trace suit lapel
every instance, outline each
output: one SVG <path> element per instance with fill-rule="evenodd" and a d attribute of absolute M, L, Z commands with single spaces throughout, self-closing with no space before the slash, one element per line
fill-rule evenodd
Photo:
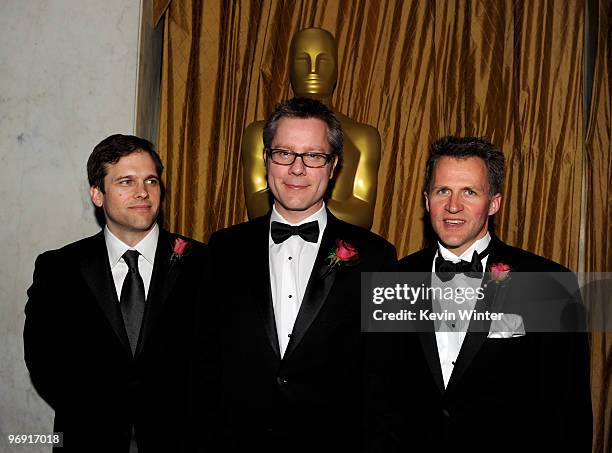
<path fill-rule="evenodd" d="M 491 321 L 481 321 L 471 320 L 469 325 L 468 330 L 452 373 L 447 388 L 447 392 L 451 390 L 455 387 L 474 359 L 487 338 L 491 323 Z M 503 244 L 496 238 L 492 235 L 492 248 L 487 263 L 486 269 L 483 278 L 482 285 L 486 285 L 484 298 L 477 301 L 474 308 L 477 312 L 492 311 L 496 310 L 501 287 L 497 284 L 490 282 L 490 268 L 491 264 L 501 261 L 500 249 L 502 249 Z"/>
<path fill-rule="evenodd" d="M 468 330 L 462 345 L 451 375 L 447 388 L 447 392 L 451 391 L 457 384 L 472 362 L 488 336 L 488 327 L 492 321 L 477 321 L 471 320 Z M 497 292 L 497 288 L 490 289 L 488 286 L 487 288 L 484 299 L 476 303 L 475 308 L 476 312 L 482 312 L 495 299 Z"/>
<path fill-rule="evenodd" d="M 143 317 L 143 322 L 136 350 L 135 356 L 139 355 L 151 334 L 153 328 L 157 321 L 162 308 L 173 288 L 177 278 L 180 273 L 181 261 L 171 262 L 174 236 L 160 228 L 153 269 Z"/>
<path fill-rule="evenodd" d="M 252 293 L 252 298 L 262 319 L 263 326 L 271 346 L 279 360 L 280 358 L 280 350 L 277 333 L 270 285 L 269 244 L 270 213 L 266 216 L 253 220 L 253 227 L 252 234 L 247 240 L 253 249 L 253 253 L 249 255 L 249 259 L 247 263 L 246 270 L 247 277 Z"/>
<path fill-rule="evenodd" d="M 92 238 L 92 248 L 84 253 L 80 263 L 81 272 L 96 301 L 106 316 L 113 330 L 126 351 L 131 356 L 131 350 L 120 309 L 116 291 L 111 271 L 103 232 L 102 231 Z"/>
<path fill-rule="evenodd" d="M 444 383 L 437 346 L 434 324 L 433 321 L 426 321 L 427 330 L 423 329 L 418 335 L 425 357 L 430 369 L 433 378 L 440 392 L 444 393 Z M 422 263 L 416 271 L 422 272 L 429 277 L 423 283 L 426 288 L 431 287 L 432 276 L 431 272 L 436 249 L 430 248 Z M 432 302 L 430 298 L 420 299 L 416 304 L 420 309 L 432 311 Z"/>
<path fill-rule="evenodd" d="M 293 329 L 291 337 L 284 355 L 284 359 L 288 358 L 295 350 L 319 312 L 325 301 L 333 285 L 336 275 L 336 268 L 330 270 L 328 265 L 327 258 L 330 250 L 335 246 L 335 242 L 339 235 L 339 221 L 327 210 L 327 223 L 317 255 L 304 295 Z"/>
<path fill-rule="evenodd" d="M 442 394 L 444 391 L 444 384 L 435 334 L 434 325 L 432 321 L 429 321 L 430 331 L 420 332 L 419 335 L 420 342 L 427 362 L 429 366 L 432 376 L 437 386 Z M 431 311 L 431 301 L 424 301 L 422 304 L 423 308 Z"/>

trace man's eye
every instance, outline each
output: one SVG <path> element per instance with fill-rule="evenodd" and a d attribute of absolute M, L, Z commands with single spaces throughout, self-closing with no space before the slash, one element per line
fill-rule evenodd
<path fill-rule="evenodd" d="M 282 160 L 286 160 L 288 161 L 292 159 L 292 157 L 293 153 L 289 151 L 279 151 L 275 154 Z"/>
<path fill-rule="evenodd" d="M 131 182 L 131 180 L 127 179 L 123 180 L 120 180 L 119 183 L 121 185 L 129 185 Z"/>
<path fill-rule="evenodd" d="M 314 153 L 306 153 L 304 156 L 309 159 L 313 161 L 319 161 L 324 160 L 324 156 L 320 155 L 322 154 Z"/>
<path fill-rule="evenodd" d="M 155 179 L 150 179 L 146 180 L 146 183 L 151 185 L 155 185 L 159 184 L 159 180 Z"/>
<path fill-rule="evenodd" d="M 450 191 L 446 188 L 442 188 L 437 191 L 438 194 L 443 195 L 447 194 Z"/>
<path fill-rule="evenodd" d="M 470 196 L 474 196 L 478 194 L 473 190 L 469 189 L 467 189 L 466 192 L 466 194 Z"/>

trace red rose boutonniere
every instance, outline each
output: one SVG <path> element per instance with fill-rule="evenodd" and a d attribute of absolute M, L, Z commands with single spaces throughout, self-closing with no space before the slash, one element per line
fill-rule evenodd
<path fill-rule="evenodd" d="M 171 262 L 177 261 L 187 253 L 189 246 L 189 242 L 181 238 L 176 238 L 174 244 L 173 248 L 173 252 L 171 256 Z"/>
<path fill-rule="evenodd" d="M 511 268 L 508 264 L 502 263 L 495 263 L 490 266 L 491 281 L 498 283 L 504 282 L 510 278 L 510 274 Z"/>
<path fill-rule="evenodd" d="M 336 248 L 331 250 L 327 258 L 329 262 L 328 272 L 336 266 L 341 265 L 351 266 L 357 264 L 359 260 L 359 254 L 356 248 L 349 243 L 340 239 L 336 239 Z"/>

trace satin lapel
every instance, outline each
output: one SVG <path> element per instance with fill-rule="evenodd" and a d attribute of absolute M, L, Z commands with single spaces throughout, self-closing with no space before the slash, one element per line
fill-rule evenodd
<path fill-rule="evenodd" d="M 428 321 L 428 325 L 431 329 L 431 330 L 420 332 L 419 337 L 424 354 L 434 380 L 441 393 L 444 393 L 444 384 L 435 334 L 433 321 Z M 420 306 L 423 308 L 431 311 L 432 307 L 431 300 L 421 302 Z"/>
<path fill-rule="evenodd" d="M 158 242 L 156 250 L 153 270 L 146 302 L 143 320 L 135 355 L 136 357 L 141 352 L 149 337 L 159 317 L 162 307 L 173 287 L 180 272 L 181 262 L 177 261 L 173 263 L 170 262 L 174 237 L 166 231 L 160 228 Z"/>
<path fill-rule="evenodd" d="M 245 269 L 245 275 L 251 289 L 252 299 L 256 305 L 262 319 L 263 325 L 271 346 L 278 358 L 280 358 L 280 350 L 277 333 L 270 285 L 269 244 L 270 215 L 253 220 L 253 230 L 248 242 L 251 246 L 253 251 L 249 256 Z"/>
<path fill-rule="evenodd" d="M 284 355 L 284 359 L 288 358 L 295 350 L 322 307 L 332 287 L 335 280 L 337 269 L 334 268 L 330 270 L 327 262 L 327 257 L 331 249 L 335 246 L 335 242 L 339 235 L 338 226 L 338 221 L 328 212 L 328 220 L 317 255 L 304 295 L 294 326 L 291 337 Z"/>
<path fill-rule="evenodd" d="M 440 392 L 444 393 L 444 384 L 435 334 L 435 330 L 433 321 L 427 321 L 425 325 L 427 330 L 419 332 L 419 337 L 422 348 L 433 378 Z M 431 249 L 431 251 L 424 260 L 423 267 L 417 270 L 428 276 L 423 283 L 425 288 L 431 287 L 431 282 L 432 276 L 431 271 L 435 254 L 435 249 Z M 430 298 L 418 300 L 416 306 L 420 309 L 432 311 L 432 302 Z"/>
<path fill-rule="evenodd" d="M 100 307 L 106 316 L 111 326 L 127 353 L 131 356 L 132 354 L 124 323 L 122 317 L 111 271 L 103 231 L 97 235 L 93 237 L 91 249 L 84 254 L 80 264 L 81 273 Z"/>
<path fill-rule="evenodd" d="M 468 330 L 452 373 L 447 388 L 447 392 L 451 391 L 457 384 L 472 362 L 488 336 L 491 321 L 479 321 L 471 320 L 469 325 Z M 486 283 L 485 298 L 476 301 L 475 308 L 476 312 L 482 313 L 487 310 L 492 311 L 492 307 L 498 307 L 497 301 L 500 291 L 500 285 L 494 283 L 490 283 L 490 265 L 502 260 L 499 251 L 498 240 L 492 238 L 493 245 L 492 250 L 487 261 L 487 267 L 483 277 L 483 287 Z"/>

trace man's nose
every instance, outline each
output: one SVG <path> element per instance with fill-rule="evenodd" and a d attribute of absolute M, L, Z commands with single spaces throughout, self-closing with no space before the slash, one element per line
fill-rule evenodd
<path fill-rule="evenodd" d="M 294 175 L 300 175 L 305 174 L 306 170 L 306 166 L 304 164 L 302 158 L 302 156 L 296 155 L 295 161 L 290 165 L 289 172 Z"/>
<path fill-rule="evenodd" d="M 138 198 L 148 198 L 149 195 L 148 190 L 147 183 L 144 181 L 142 181 L 137 184 L 135 196 Z"/>
<path fill-rule="evenodd" d="M 446 206 L 446 210 L 451 213 L 455 213 L 460 211 L 462 210 L 462 206 L 459 194 L 454 193 L 448 198 Z"/>

